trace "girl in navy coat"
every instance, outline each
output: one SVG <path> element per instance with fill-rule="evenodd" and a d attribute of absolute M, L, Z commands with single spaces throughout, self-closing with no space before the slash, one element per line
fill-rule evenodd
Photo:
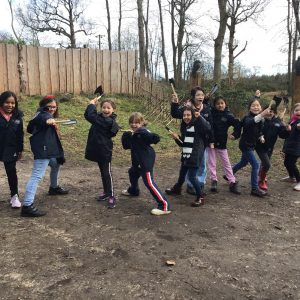
<path fill-rule="evenodd" d="M 145 128 L 145 121 L 143 115 L 138 112 L 134 112 L 129 118 L 129 122 L 132 132 L 130 131 L 125 132 L 122 136 L 122 144 L 124 149 L 131 149 L 131 155 L 132 165 L 128 172 L 129 174 L 130 186 L 127 190 L 123 190 L 121 194 L 128 196 L 139 196 L 139 190 L 138 183 L 139 177 L 142 177 L 144 184 L 157 202 L 157 208 L 151 209 L 151 214 L 156 215 L 165 215 L 171 212 L 167 198 L 162 193 L 154 181 L 153 176 L 153 171 L 155 160 L 155 152 L 151 145 L 152 144 L 156 144 L 160 141 L 160 137 L 156 134 L 151 132 Z"/>
<path fill-rule="evenodd" d="M 109 99 L 103 100 L 100 105 L 101 109 L 101 112 L 97 112 L 96 106 L 98 102 L 97 97 L 96 99 L 91 100 L 85 111 L 84 115 L 87 121 L 89 121 L 92 125 L 89 131 L 85 155 L 85 158 L 92 161 L 97 162 L 100 170 L 103 186 L 103 193 L 101 193 L 97 199 L 99 201 L 103 201 L 108 200 L 108 208 L 114 208 L 116 205 L 116 198 L 114 192 L 112 175 L 111 170 L 111 165 L 113 145 L 112 137 L 116 136 L 119 128 L 116 122 L 116 115 L 114 111 L 116 107 L 115 103 Z"/>
<path fill-rule="evenodd" d="M 4 91 L 0 96 L 0 159 L 4 164 L 7 176 L 11 194 L 11 198 L 10 203 L 13 208 L 21 208 L 21 203 L 18 196 L 18 180 L 16 168 L 16 162 L 22 157 L 23 145 L 24 134 L 23 129 L 23 121 L 22 119 L 23 115 L 18 109 L 18 104 L 16 95 L 10 91 Z"/>
<path fill-rule="evenodd" d="M 65 162 L 64 153 L 58 132 L 58 128 L 55 119 L 58 115 L 58 106 L 54 96 L 52 95 L 47 95 L 39 102 L 39 108 L 35 116 L 30 121 L 27 127 L 27 131 L 31 134 L 30 141 L 31 149 L 34 156 L 34 160 L 32 172 L 26 187 L 23 205 L 21 212 L 21 216 L 26 217 L 39 217 L 44 215 L 47 213 L 34 207 L 34 200 L 39 183 L 44 176 L 48 165 L 51 167 L 50 176 L 50 185 L 48 195 L 65 195 L 69 192 L 58 185 L 58 181 L 60 166 Z"/>
<path fill-rule="evenodd" d="M 237 188 L 237 184 L 236 179 L 233 173 L 229 158 L 227 148 L 228 130 L 231 125 L 234 129 L 233 133 L 228 137 L 233 140 L 239 137 L 239 120 L 233 116 L 233 114 L 228 110 L 226 101 L 221 95 L 214 100 L 214 104 L 212 109 L 213 129 L 213 139 L 214 147 L 208 148 L 208 170 L 210 175 L 211 183 L 211 192 L 217 192 L 217 181 L 218 183 L 216 166 L 217 160 L 217 156 L 220 158 L 225 175 L 229 182 L 229 191 L 236 194 L 240 194 Z"/>
<path fill-rule="evenodd" d="M 297 161 L 300 156 L 300 103 L 296 103 L 293 110 L 294 116 L 293 120 L 290 123 L 288 127 L 289 134 L 284 143 L 283 150 L 285 154 L 284 164 L 286 168 L 291 179 L 295 178 L 297 183 L 294 187 L 294 191 L 300 191 L 300 175 L 299 170 L 297 167 Z"/>
<path fill-rule="evenodd" d="M 178 194 L 185 180 L 186 176 L 191 183 L 196 193 L 196 198 L 192 205 L 196 207 L 204 204 L 204 195 L 203 186 L 199 180 L 197 172 L 204 156 L 206 135 L 210 133 L 211 129 L 211 125 L 201 115 L 201 106 L 198 113 L 195 117 L 194 110 L 190 107 L 183 108 L 183 113 L 181 127 L 181 134 L 180 138 L 176 133 L 171 133 L 177 144 L 182 147 L 181 166 L 177 183 L 173 187 L 166 190 L 167 195 Z"/>
<path fill-rule="evenodd" d="M 267 193 L 259 188 L 258 183 L 259 163 L 256 158 L 254 152 L 257 141 L 263 137 L 262 132 L 262 121 L 266 115 L 268 115 L 270 110 L 268 108 L 262 111 L 261 106 L 258 100 L 255 98 L 251 100 L 248 106 L 249 114 L 244 117 L 241 121 L 240 128 L 242 132 L 239 144 L 239 147 L 242 152 L 242 156 L 240 162 L 233 166 L 233 172 L 234 174 L 245 166 L 250 163 L 252 168 L 251 171 L 251 195 L 259 197 L 263 197 Z"/>
<path fill-rule="evenodd" d="M 261 161 L 261 164 L 259 172 L 259 188 L 263 190 L 267 190 L 268 188 L 266 177 L 269 170 L 271 166 L 271 162 L 270 162 L 274 147 L 278 137 L 282 138 L 286 138 L 288 134 L 287 127 L 280 119 L 277 115 L 277 110 L 276 106 L 271 106 L 269 114 L 265 116 L 262 125 L 263 142 L 260 140 L 258 140 L 255 148 L 258 155 Z"/>

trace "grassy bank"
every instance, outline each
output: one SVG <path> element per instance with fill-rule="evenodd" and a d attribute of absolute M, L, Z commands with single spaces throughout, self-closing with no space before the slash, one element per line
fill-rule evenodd
<path fill-rule="evenodd" d="M 85 120 L 83 115 L 89 100 L 88 96 L 79 96 L 75 95 L 67 98 L 58 95 L 57 99 L 63 99 L 59 103 L 59 119 L 74 118 L 79 122 L 74 126 L 60 126 L 61 138 L 63 144 L 67 159 L 82 161 L 84 160 L 84 153 L 90 124 Z M 110 97 L 116 102 L 117 108 L 116 112 L 118 124 L 124 129 L 128 129 L 128 118 L 131 112 L 138 111 L 146 113 L 143 101 L 140 99 L 129 98 L 124 96 L 118 96 L 114 97 Z M 173 140 L 168 134 L 162 123 L 158 121 L 150 122 L 154 120 L 155 116 L 153 118 L 148 120 L 148 129 L 160 135 L 161 139 L 160 143 L 154 146 L 155 149 L 158 153 L 167 155 L 181 150 L 175 144 Z M 19 104 L 20 108 L 24 113 L 25 129 L 29 121 L 34 115 L 41 97 L 25 97 L 23 96 Z M 129 151 L 124 151 L 121 145 L 121 137 L 122 133 L 121 130 L 114 139 L 114 163 L 121 164 L 125 157 L 129 156 Z M 30 157 L 31 155 L 29 140 L 30 135 L 26 133 L 25 136 L 25 157 Z M 171 126 L 174 130 L 178 126 L 179 122 L 173 122 Z"/>

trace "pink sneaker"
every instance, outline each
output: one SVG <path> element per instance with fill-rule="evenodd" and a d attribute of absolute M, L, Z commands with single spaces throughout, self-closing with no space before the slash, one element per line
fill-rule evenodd
<path fill-rule="evenodd" d="M 19 199 L 17 194 L 16 194 L 11 198 L 10 203 L 12 208 L 19 208 L 21 207 L 21 203 Z"/>

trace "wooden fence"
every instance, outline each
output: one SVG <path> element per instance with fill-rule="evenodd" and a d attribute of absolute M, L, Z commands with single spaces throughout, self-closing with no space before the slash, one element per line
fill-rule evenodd
<path fill-rule="evenodd" d="M 78 94 L 82 92 L 90 93 L 94 91 L 97 85 L 101 84 L 106 93 L 117 93 L 134 94 L 135 90 L 135 77 L 137 62 L 137 55 L 135 50 L 129 51 L 115 51 L 91 49 L 59 49 L 29 46 L 19 46 L 7 44 L 0 44 L 0 92 L 7 90 L 11 90 L 18 94 L 22 93 L 26 95 L 40 95 L 60 93 L 71 93 Z"/>

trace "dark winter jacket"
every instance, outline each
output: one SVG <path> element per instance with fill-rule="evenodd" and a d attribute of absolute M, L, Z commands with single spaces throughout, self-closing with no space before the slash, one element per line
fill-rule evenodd
<path fill-rule="evenodd" d="M 46 111 L 45 112 L 42 107 L 33 118 L 33 119 L 29 121 L 27 128 L 27 132 L 31 134 L 30 141 L 31 149 L 33 153 L 35 159 L 63 158 L 64 154 L 62 146 L 55 126 L 46 124 L 47 120 L 53 118 L 53 115 Z"/>
<path fill-rule="evenodd" d="M 286 129 L 286 127 L 279 118 L 274 116 L 272 119 L 264 119 L 262 123 L 262 133 L 264 137 L 265 142 L 263 143 L 262 144 L 259 140 L 257 143 L 255 148 L 257 152 L 265 152 L 272 153 L 275 144 L 279 135 L 280 138 L 285 138 L 288 136 L 288 132 Z"/>
<path fill-rule="evenodd" d="M 183 143 L 177 140 L 175 140 L 178 145 L 182 147 L 182 152 L 181 161 L 184 166 L 191 167 L 199 167 L 202 161 L 205 149 L 205 140 L 207 133 L 211 131 L 211 126 L 208 121 L 206 121 L 201 115 L 200 117 L 194 118 L 188 125 L 184 122 L 181 123 L 181 134 L 180 139 Z"/>
<path fill-rule="evenodd" d="M 235 118 L 233 114 L 227 109 L 223 111 L 218 110 L 214 108 L 212 108 L 213 130 L 213 137 L 214 147 L 218 149 L 226 149 L 227 145 L 228 131 L 229 126 L 234 126 L 234 130 L 232 134 L 235 138 L 236 140 L 239 136 L 239 123 L 240 123 L 239 119 Z"/>
<path fill-rule="evenodd" d="M 141 167 L 143 172 L 148 171 L 152 172 L 154 166 L 155 160 L 155 152 L 151 145 L 152 144 L 156 144 L 161 140 L 158 134 L 152 133 L 144 127 L 142 127 L 138 129 L 133 133 L 129 132 L 125 132 L 122 136 L 122 144 L 124 149 L 131 149 L 131 153 L 132 165 L 136 167 Z"/>
<path fill-rule="evenodd" d="M 240 125 L 240 130 L 242 130 L 241 139 L 240 137 L 239 147 L 241 151 L 254 150 L 257 143 L 259 137 L 262 136 L 262 121 L 255 123 L 254 118 L 257 115 L 250 113 L 241 120 Z"/>
<path fill-rule="evenodd" d="M 284 143 L 283 150 L 284 153 L 300 157 L 300 129 L 297 128 L 297 124 L 300 124 L 300 120 L 297 120 L 291 124 L 292 129 L 291 130 L 289 133 L 288 137 L 286 138 Z"/>
<path fill-rule="evenodd" d="M 111 162 L 112 158 L 113 143 L 112 139 L 117 133 L 119 129 L 118 125 L 115 120 L 117 116 L 113 113 L 110 117 L 104 117 L 102 113 L 98 113 L 95 105 L 89 104 L 86 109 L 84 116 L 86 120 L 92 124 L 92 125 L 89 131 L 88 137 L 85 154 L 85 158 L 92 161 L 99 162 Z"/>
<path fill-rule="evenodd" d="M 22 119 L 23 115 L 19 110 L 13 112 L 10 120 L 8 121 L 3 117 L 0 112 L 0 161 L 6 162 L 15 161 L 17 160 L 18 156 L 23 150 L 24 133 L 23 128 L 23 121 Z"/>
<path fill-rule="evenodd" d="M 174 118 L 178 119 L 182 119 L 184 107 L 180 107 L 178 103 L 171 103 L 171 116 Z M 204 104 L 203 108 L 200 114 L 212 127 L 212 121 L 213 123 L 212 116 L 210 106 Z M 213 133 L 211 129 L 210 131 L 206 133 L 205 140 L 204 138 L 205 147 L 209 145 L 208 144 L 213 142 Z"/>

